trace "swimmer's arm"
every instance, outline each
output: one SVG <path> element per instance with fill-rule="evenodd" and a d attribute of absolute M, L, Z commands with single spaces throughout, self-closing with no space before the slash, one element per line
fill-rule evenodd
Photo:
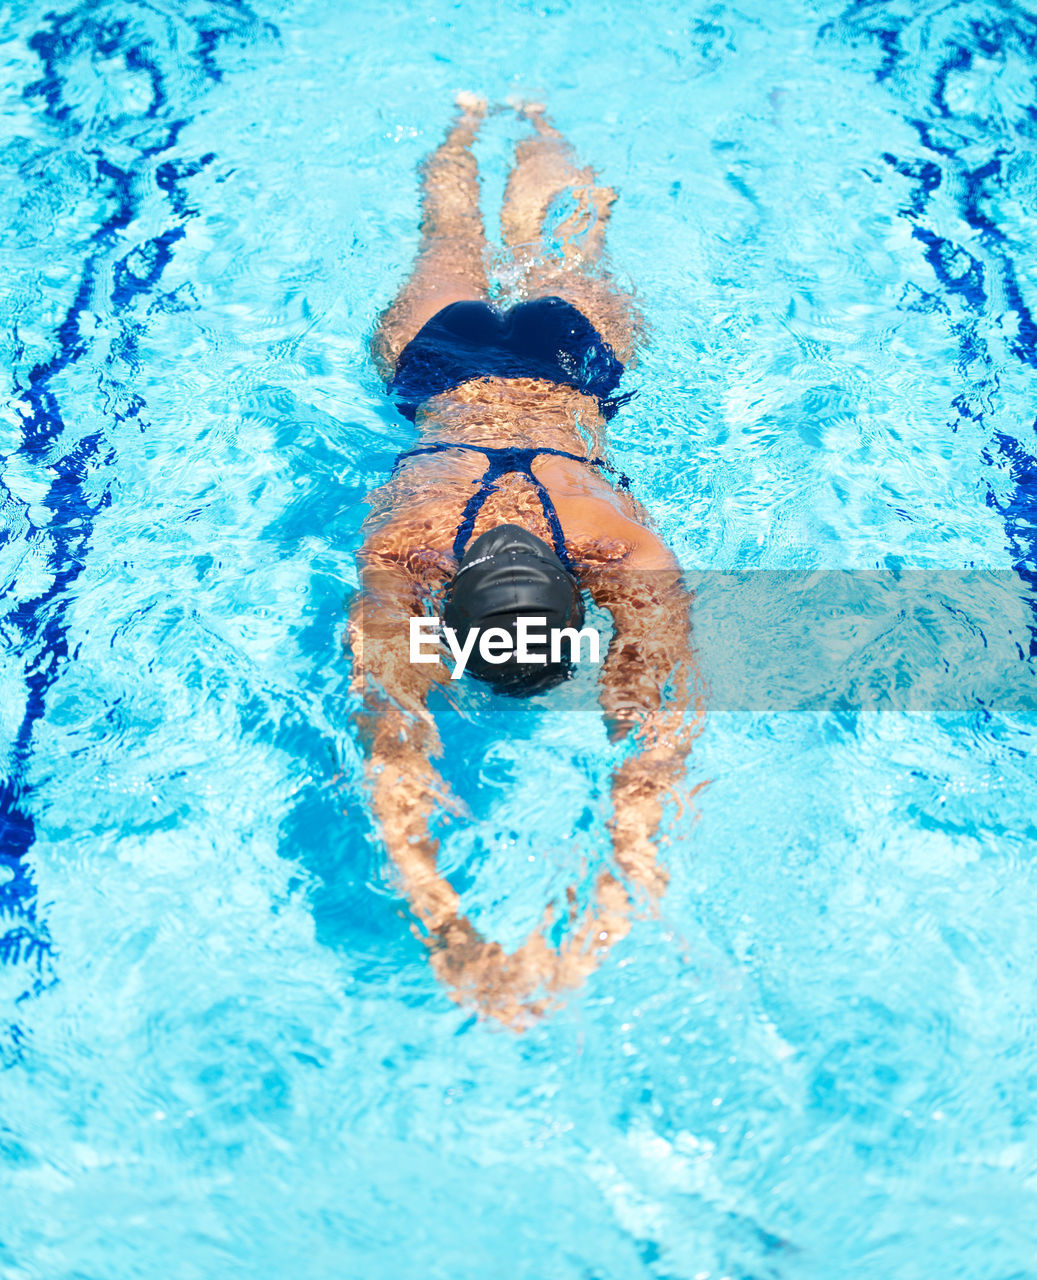
<path fill-rule="evenodd" d="M 615 631 L 601 676 L 600 700 L 613 741 L 630 735 L 638 749 L 617 769 L 612 780 L 613 816 L 610 825 L 616 862 L 630 880 L 657 898 L 665 889 L 668 876 L 658 862 L 656 842 L 665 798 L 676 794 L 693 739 L 701 729 L 702 713 L 691 637 L 690 598 L 673 554 L 649 531 L 637 526 L 622 557 L 585 562 L 582 577 L 597 603 L 612 613 Z"/>
<path fill-rule="evenodd" d="M 352 657 L 351 693 L 363 700 L 358 721 L 367 756 L 366 770 L 371 788 L 372 806 L 390 856 L 401 877 L 403 889 L 418 919 L 431 932 L 457 916 L 458 894 L 436 872 L 437 843 L 428 832 L 432 813 L 452 805 L 447 789 L 431 762 L 440 752 L 439 736 L 427 704 L 429 695 L 443 673 L 441 665 L 410 662 L 410 618 L 424 614 L 423 601 L 430 587 L 425 574 L 394 554 L 392 541 L 386 537 L 381 544 L 368 542 L 360 557 L 362 589 L 350 610 L 348 642 Z"/>
<path fill-rule="evenodd" d="M 462 911 L 459 895 L 437 872 L 438 842 L 428 833 L 432 813 L 452 806 L 441 778 L 421 751 L 392 744 L 372 754 L 369 764 L 373 809 L 380 823 L 388 852 L 401 877 L 403 890 L 418 921 L 434 972 L 458 1004 L 477 1006 L 481 1012 L 519 1030 L 545 1011 L 553 992 L 576 985 L 598 964 L 597 954 L 604 948 L 603 933 L 613 942 L 626 932 L 625 913 L 613 909 L 617 898 L 624 907 L 627 901 L 623 888 L 610 877 L 612 893 L 602 888 L 604 902 L 596 902 L 593 918 L 585 922 L 561 954 L 550 948 L 539 929 L 517 951 L 508 955 L 498 943 L 486 941 Z"/>
<path fill-rule="evenodd" d="M 397 550 L 407 533 L 394 535 L 394 527 L 388 526 L 381 537 L 364 545 L 359 557 L 361 590 L 355 597 L 349 615 L 348 642 L 352 660 L 351 693 L 365 699 L 365 715 L 361 720 L 378 741 L 389 741 L 396 734 L 430 754 L 439 754 L 438 736 L 427 702 L 432 689 L 445 678 L 444 668 L 435 656 L 436 646 L 426 638 L 421 655 L 434 661 L 411 661 L 411 620 L 429 614 L 425 603 L 438 584 L 436 567 L 419 560 L 416 564 Z"/>
<path fill-rule="evenodd" d="M 427 704 L 429 693 L 447 675 L 443 666 L 409 662 L 409 619 L 425 612 L 421 605 L 429 586 L 421 571 L 368 545 L 362 561 L 364 589 L 350 612 L 349 641 L 353 656 L 353 692 L 365 699 L 360 724 L 366 749 L 372 808 L 411 909 L 422 927 L 434 970 L 459 1003 L 474 1002 L 482 1011 L 512 1026 L 522 1026 L 543 1010 L 546 991 L 577 981 L 576 970 L 588 964 L 585 947 L 589 926 L 582 928 L 570 955 L 553 953 L 538 930 L 518 951 L 508 956 L 498 944 L 485 941 L 461 912 L 459 895 L 437 871 L 438 842 L 429 832 L 433 814 L 458 809 L 431 760 L 440 752 L 439 738 Z"/>

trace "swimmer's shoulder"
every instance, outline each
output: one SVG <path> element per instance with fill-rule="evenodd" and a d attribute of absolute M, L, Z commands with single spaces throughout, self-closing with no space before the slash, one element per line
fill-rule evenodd
<path fill-rule="evenodd" d="M 563 514 L 569 552 L 573 562 L 592 570 L 610 570 L 621 572 L 675 571 L 680 567 L 672 552 L 643 520 L 635 517 L 642 514 L 638 506 L 628 499 L 620 510 L 614 502 L 592 501 L 572 504 Z"/>
<path fill-rule="evenodd" d="M 632 524 L 624 536 L 615 537 L 603 536 L 570 540 L 569 553 L 573 562 L 588 571 L 612 571 L 622 573 L 670 572 L 679 571 L 679 566 L 673 554 L 657 536 L 641 526 Z"/>
<path fill-rule="evenodd" d="M 416 579 L 431 583 L 446 581 L 456 569 L 452 546 L 455 532 L 450 513 L 441 503 L 421 505 L 400 511 L 376 514 L 365 521 L 364 542 L 358 553 L 360 567 L 366 571 L 389 570 L 404 570 Z"/>

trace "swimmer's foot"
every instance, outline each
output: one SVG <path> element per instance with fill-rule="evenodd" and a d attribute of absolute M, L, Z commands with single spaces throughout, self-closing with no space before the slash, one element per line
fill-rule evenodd
<path fill-rule="evenodd" d="M 531 120 L 535 117 L 543 116 L 546 111 L 546 105 L 538 101 L 525 98 L 518 94 L 512 94 L 505 99 L 506 105 L 514 110 L 519 117 L 526 120 Z"/>
<path fill-rule="evenodd" d="M 506 101 L 520 119 L 531 124 L 541 137 L 560 143 L 568 149 L 568 145 L 563 136 L 548 118 L 546 105 L 540 101 L 523 99 L 520 95 L 512 95 Z"/>
<path fill-rule="evenodd" d="M 487 110 L 487 100 L 474 92 L 466 90 L 461 90 L 455 96 L 455 104 L 460 110 L 463 116 L 473 122 L 481 121 L 485 117 Z"/>
<path fill-rule="evenodd" d="M 459 110 L 443 145 L 424 160 L 423 170 L 428 184 L 438 168 L 443 169 L 451 156 L 455 155 L 458 148 L 467 153 L 474 141 L 487 113 L 486 99 L 470 91 L 459 91 L 455 96 L 455 104 Z M 471 198 L 471 187 L 476 181 L 473 159 L 469 153 L 462 161 L 468 171 L 463 178 L 452 177 L 448 181 L 449 187 L 456 188 L 460 185 L 468 189 L 469 203 L 475 208 Z"/>

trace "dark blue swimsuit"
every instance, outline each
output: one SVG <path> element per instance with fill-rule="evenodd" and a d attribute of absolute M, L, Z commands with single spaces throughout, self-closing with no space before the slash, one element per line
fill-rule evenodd
<path fill-rule="evenodd" d="M 425 400 L 473 380 L 484 378 L 533 378 L 566 385 L 597 399 L 604 419 L 608 420 L 634 393 L 613 397 L 624 367 L 590 321 L 577 309 L 559 297 L 546 297 L 519 304 L 502 314 L 483 301 L 460 301 L 447 306 L 428 321 L 402 351 L 389 389 L 404 416 L 414 422 L 419 405 Z M 485 454 L 489 464 L 478 489 L 466 505 L 452 550 L 459 563 L 481 509 L 502 476 L 515 472 L 529 479 L 539 496 L 558 558 L 571 569 L 558 516 L 547 490 L 531 471 L 534 459 L 543 454 L 564 457 L 616 473 L 603 459 L 592 459 L 550 448 L 499 448 L 437 441 L 400 454 L 395 465 L 410 457 L 458 448 Z M 619 475 L 620 488 L 628 488 L 627 478 Z"/>

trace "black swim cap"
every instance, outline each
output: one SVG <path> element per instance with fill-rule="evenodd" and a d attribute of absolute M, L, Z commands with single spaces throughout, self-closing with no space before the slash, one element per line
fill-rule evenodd
<path fill-rule="evenodd" d="M 518 525 L 504 524 L 482 534 L 470 545 L 450 586 L 443 619 L 463 644 L 471 629 L 502 628 L 516 636 L 519 617 L 545 619 L 547 632 L 554 628 L 581 628 L 585 615 L 578 585 L 550 546 Z M 513 653 L 503 664 L 485 663 L 476 644 L 467 666 L 474 676 L 494 685 L 498 692 L 521 697 L 544 691 L 569 677 L 571 666 L 567 653 L 559 663 L 520 663 Z"/>

